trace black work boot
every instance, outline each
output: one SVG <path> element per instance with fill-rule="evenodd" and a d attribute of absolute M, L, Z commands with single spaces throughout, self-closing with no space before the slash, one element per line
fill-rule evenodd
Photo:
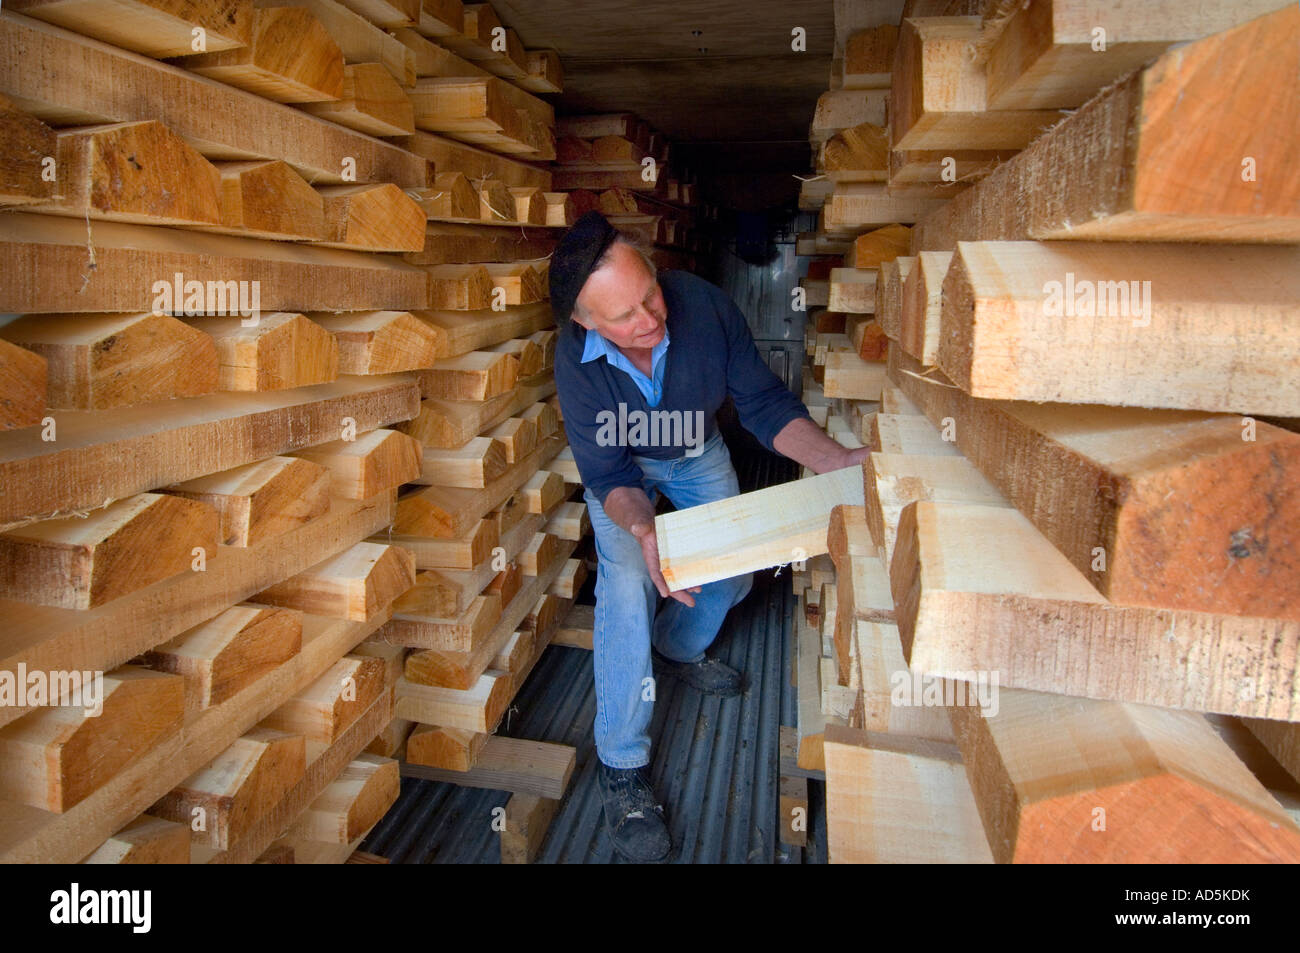
<path fill-rule="evenodd" d="M 687 663 L 674 661 L 656 651 L 651 651 L 655 667 L 666 674 L 675 676 L 703 693 L 727 697 L 739 696 L 745 688 L 743 674 L 715 659 L 707 657 L 697 662 Z"/>
<path fill-rule="evenodd" d="M 664 809 L 658 803 L 642 768 L 621 769 L 610 767 L 601 762 L 598 767 L 597 785 L 604 804 L 605 822 L 615 849 L 625 859 L 636 862 L 653 862 L 665 859 L 672 848 L 671 840 L 664 818 Z"/>

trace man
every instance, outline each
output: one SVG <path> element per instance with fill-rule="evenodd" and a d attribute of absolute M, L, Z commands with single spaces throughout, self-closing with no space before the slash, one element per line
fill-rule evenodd
<path fill-rule="evenodd" d="M 706 654 L 729 610 L 750 590 L 751 574 L 670 593 L 661 572 L 654 528 L 655 502 L 661 490 L 679 510 L 738 494 L 738 480 L 714 417 L 719 406 L 731 395 L 743 426 L 769 448 L 821 473 L 861 462 L 867 450 L 849 451 L 818 429 L 804 406 L 761 360 L 744 316 L 723 291 L 686 271 L 657 273 L 653 262 L 597 212 L 589 212 L 566 233 L 552 257 L 549 276 L 552 306 L 560 331 L 554 372 L 566 431 L 582 479 L 598 557 L 593 643 L 596 696 L 595 740 L 600 760 L 598 781 L 613 845 L 628 860 L 662 860 L 672 848 L 663 812 L 642 769 L 650 762 L 649 728 L 653 704 L 652 649 L 657 668 L 706 693 L 728 697 L 742 693 L 742 675 Z M 669 598 L 657 613 L 658 596 Z"/>

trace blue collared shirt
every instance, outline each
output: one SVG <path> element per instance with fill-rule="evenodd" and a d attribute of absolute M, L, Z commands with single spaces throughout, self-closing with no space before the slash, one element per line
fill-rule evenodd
<path fill-rule="evenodd" d="M 648 377 L 627 358 L 617 346 L 611 343 L 598 333 L 590 331 L 586 334 L 584 351 L 580 363 L 586 363 L 602 356 L 606 357 L 609 364 L 622 370 L 629 375 L 651 408 L 658 406 L 662 397 L 666 353 L 670 340 L 666 325 L 663 338 L 652 350 L 652 378 Z"/>
<path fill-rule="evenodd" d="M 566 433 L 583 483 L 602 505 L 613 487 L 644 487 L 645 473 L 633 456 L 669 461 L 683 456 L 681 444 L 654 441 L 632 444 L 633 429 L 610 442 L 608 414 L 620 415 L 620 404 L 630 413 L 680 414 L 683 436 L 686 422 L 702 412 L 704 424 L 703 444 L 717 434 L 716 412 L 730 396 L 741 425 L 770 451 L 776 434 L 792 419 L 810 416 L 800 400 L 768 366 L 760 354 L 742 312 L 721 289 L 685 271 L 665 271 L 659 277 L 673 343 L 669 350 L 666 337 L 652 352 L 651 379 L 635 369 L 616 347 L 575 325 L 564 325 L 557 339 L 554 374 Z M 658 407 L 648 412 L 649 402 L 657 399 Z"/>

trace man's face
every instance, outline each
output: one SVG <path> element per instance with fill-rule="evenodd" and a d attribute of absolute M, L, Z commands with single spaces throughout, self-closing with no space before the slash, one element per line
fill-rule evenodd
<path fill-rule="evenodd" d="M 575 311 L 574 319 L 585 328 L 596 331 L 619 348 L 651 349 L 663 339 L 666 325 L 666 308 L 660 287 L 641 257 L 628 245 L 618 242 L 612 247 L 611 262 L 589 276 L 579 297 L 586 318 Z"/>

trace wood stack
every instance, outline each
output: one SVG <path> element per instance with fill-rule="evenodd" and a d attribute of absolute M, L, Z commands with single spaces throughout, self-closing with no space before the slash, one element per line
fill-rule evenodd
<path fill-rule="evenodd" d="M 503 857 L 525 863 L 534 854 L 572 774 L 577 752 L 570 746 L 500 737 L 495 734 L 526 678 L 550 643 L 591 645 L 590 623 L 585 636 L 559 636 L 589 569 L 580 549 L 590 530 L 577 471 L 563 431 L 553 377 L 554 329 L 545 329 L 449 360 L 418 374 L 424 396 L 418 416 L 402 427 L 423 445 L 422 470 L 398 500 L 393 526 L 371 539 L 409 551 L 417 568 L 415 583 L 394 602 L 393 617 L 360 648 L 384 659 L 395 669 L 394 718 L 368 749 L 378 755 L 399 758 L 403 775 L 508 791 L 544 802 L 524 811 L 502 832 Z M 476 333 L 501 319 L 466 312 L 465 331 Z M 549 309 L 544 302 L 516 311 L 550 325 Z"/>
<path fill-rule="evenodd" d="M 671 159 L 671 143 L 663 134 L 632 113 L 562 116 L 557 123 L 557 162 L 554 174 L 555 188 L 568 191 L 575 216 L 594 209 L 605 215 L 617 228 L 653 247 L 656 259 L 666 268 L 694 267 L 692 254 L 702 250 L 702 236 L 696 225 L 700 202 L 689 172 Z"/>
<path fill-rule="evenodd" d="M 1300 831 L 1288 810 L 1300 789 L 1295 691 L 1300 625 L 1293 555 L 1300 533 L 1297 340 L 1287 311 L 1297 289 L 1300 201 L 1293 178 L 1258 174 L 1296 162 L 1297 101 L 1281 92 L 1300 65 L 1300 10 L 1282 3 L 1200 5 L 1195 16 L 1132 9 L 1132 22 L 1107 21 L 1114 43 L 1098 56 L 1073 0 L 1038 0 L 969 11 L 908 2 L 893 60 L 890 175 L 952 156 L 991 163 L 914 223 L 906 244 L 877 262 L 875 319 L 888 344 L 876 389 L 877 411 L 834 404 L 829 383 L 804 395 L 825 405 L 828 430 L 875 451 L 863 468 L 865 506 L 838 508 L 827 531 L 835 575 L 796 580 L 826 639 L 800 628 L 799 770 L 824 766 L 832 861 L 1065 862 L 1296 861 Z M 861 381 L 860 355 L 833 317 L 810 320 L 809 349 L 826 348 L 825 382 L 846 354 Z M 828 237 L 808 236 L 804 250 L 824 254 Z M 886 228 L 852 238 L 878 244 Z"/>
<path fill-rule="evenodd" d="M 489 4 L 240 0 L 214 16 L 209 4 L 117 1 L 111 4 L 17 3 L 0 12 L 1 204 L 14 207 L 0 224 L 0 311 L 22 315 L 0 328 L 0 600 L 7 622 L 0 665 L 0 859 L 14 861 L 342 862 L 397 796 L 398 761 L 364 751 L 391 730 L 404 664 L 389 636 L 435 567 L 455 566 L 465 596 L 507 576 L 478 581 L 494 546 L 532 565 L 531 593 L 517 630 L 548 588 L 579 584 L 561 556 L 580 534 L 581 514 L 556 509 L 564 483 L 542 467 L 564 444 L 553 399 L 554 329 L 546 299 L 546 258 L 571 211 L 538 162 L 553 158 L 554 112 L 534 94 L 559 91 L 558 58 L 523 49 Z M 549 601 L 534 637 L 502 664 L 521 681 L 559 611 Z M 70 679 L 102 672 L 102 714 L 88 714 Z M 16 694 L 27 681 L 50 691 Z"/>

